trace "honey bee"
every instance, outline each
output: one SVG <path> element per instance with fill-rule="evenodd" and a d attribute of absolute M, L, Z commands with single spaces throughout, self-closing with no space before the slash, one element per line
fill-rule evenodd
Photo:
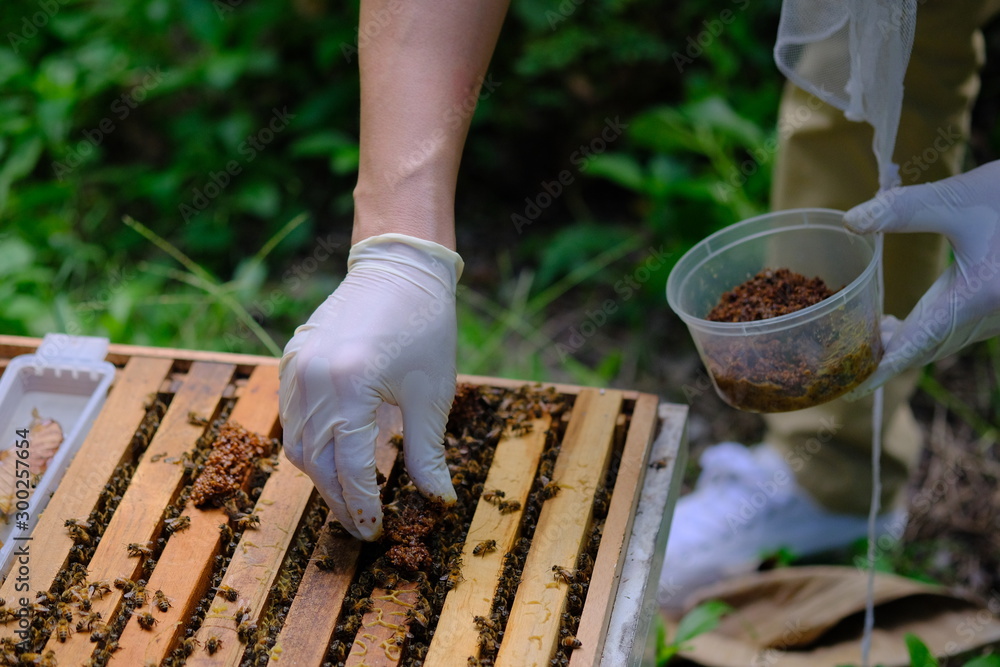
<path fill-rule="evenodd" d="M 549 481 L 541 488 L 540 493 L 543 500 L 547 500 L 555 497 L 561 489 L 561 487 L 556 481 Z"/>
<path fill-rule="evenodd" d="M 355 601 L 352 605 L 352 613 L 364 614 L 373 610 L 374 606 L 373 600 L 369 597 L 366 597 Z"/>
<path fill-rule="evenodd" d="M 93 630 L 95 624 L 100 621 L 102 617 L 101 612 L 98 611 L 89 613 L 80 620 L 79 620 L 75 629 L 79 632 Z"/>
<path fill-rule="evenodd" d="M 189 411 L 187 418 L 189 424 L 193 426 L 206 427 L 209 423 L 209 419 L 203 416 L 198 415 L 195 411 Z"/>
<path fill-rule="evenodd" d="M 227 515 L 231 520 L 236 520 L 244 514 L 236 498 L 234 497 L 229 497 L 223 504 L 223 509 Z"/>
<path fill-rule="evenodd" d="M 250 621 L 242 621 L 237 628 L 238 638 L 241 643 L 249 643 L 254 634 L 257 630 L 257 624 Z"/>
<path fill-rule="evenodd" d="M 152 613 L 147 611 L 143 612 L 133 612 L 137 619 L 137 621 L 140 627 L 145 630 L 152 630 L 153 627 L 158 621 Z"/>
<path fill-rule="evenodd" d="M 129 599 L 134 601 L 137 607 L 141 607 L 145 605 L 147 600 L 147 593 L 143 583 L 141 582 L 135 582 L 129 591 L 124 594 L 123 598 L 128 600 Z"/>
<path fill-rule="evenodd" d="M 96 643 L 104 641 L 108 638 L 109 630 L 109 625 L 101 623 L 92 628 L 90 637 L 91 641 Z"/>
<path fill-rule="evenodd" d="M 191 523 L 191 519 L 190 516 L 184 515 L 172 519 L 168 519 L 164 522 L 167 533 L 172 534 L 183 530 L 190 527 Z"/>
<path fill-rule="evenodd" d="M 489 553 L 495 552 L 497 548 L 497 541 L 492 539 L 481 542 L 475 546 L 472 552 L 473 556 L 484 556 Z"/>
<path fill-rule="evenodd" d="M 407 624 L 417 623 L 426 628 L 429 623 L 428 617 L 420 609 L 412 608 L 407 611 Z"/>
<path fill-rule="evenodd" d="M 234 620 L 238 623 L 243 623 L 247 621 L 251 616 L 252 610 L 247 604 L 239 606 L 235 615 Z"/>
<path fill-rule="evenodd" d="M 473 620 L 475 625 L 481 629 L 485 629 L 496 630 L 497 628 L 496 623 L 492 619 L 482 616 L 476 615 Z"/>
<path fill-rule="evenodd" d="M 179 648 L 183 656 L 186 657 L 192 655 L 200 643 L 195 637 L 189 637 L 182 641 Z"/>
<path fill-rule="evenodd" d="M 346 634 L 355 634 L 360 627 L 363 621 L 363 616 L 356 614 L 352 614 L 347 616 L 344 622 L 344 628 L 349 629 Z"/>
<path fill-rule="evenodd" d="M 231 542 L 235 536 L 233 531 L 231 527 L 228 523 L 223 523 L 219 525 L 220 531 L 222 537 L 222 541 L 225 543 Z"/>
<path fill-rule="evenodd" d="M 257 529 L 260 524 L 260 518 L 255 514 L 240 515 L 236 520 L 237 527 L 244 529 Z"/>
<path fill-rule="evenodd" d="M 151 541 L 144 543 L 131 543 L 127 545 L 127 550 L 130 557 L 149 557 L 153 554 Z"/>
<path fill-rule="evenodd" d="M 106 594 L 110 593 L 111 589 L 106 581 L 102 580 L 90 582 L 88 586 L 88 595 L 92 597 L 96 597 L 99 599 L 103 598 Z"/>
<path fill-rule="evenodd" d="M 605 487 L 599 487 L 595 493 L 593 504 L 593 508 L 594 516 L 599 519 L 602 519 L 606 517 L 608 513 L 610 501 L 610 495 Z"/>
<path fill-rule="evenodd" d="M 213 635 L 206 640 L 205 645 L 205 649 L 208 654 L 211 655 L 215 654 L 222 646 L 222 640 L 218 637 Z"/>
<path fill-rule="evenodd" d="M 74 544 L 69 551 L 69 561 L 74 564 L 87 562 L 89 558 L 86 548 L 80 544 Z"/>
<path fill-rule="evenodd" d="M 347 656 L 347 646 L 340 640 L 335 640 L 330 644 L 329 653 L 334 663 L 340 663 L 345 661 Z"/>
<path fill-rule="evenodd" d="M 170 599 L 159 589 L 157 589 L 154 594 L 154 605 L 162 612 L 166 612 L 172 605 Z"/>
<path fill-rule="evenodd" d="M 135 586 L 135 582 L 130 579 L 125 578 L 121 577 L 117 577 L 114 581 L 113 584 L 115 588 L 127 591 L 133 590 Z"/>
<path fill-rule="evenodd" d="M 62 617 L 60 617 L 56 623 L 55 630 L 55 634 L 59 642 L 63 643 L 67 641 L 72 634 L 73 629 L 68 620 Z"/>
<path fill-rule="evenodd" d="M 501 514 L 507 514 L 512 513 L 521 509 L 521 503 L 516 500 L 512 500 L 508 501 L 502 501 L 497 505 L 498 509 Z"/>
<path fill-rule="evenodd" d="M 313 559 L 319 569 L 325 571 L 330 571 L 336 568 L 337 560 L 332 556 L 326 555 Z"/>
<path fill-rule="evenodd" d="M 72 621 L 73 615 L 73 611 L 69 604 L 61 601 L 56 604 L 56 614 L 57 618 L 62 618 L 68 621 Z"/>
<path fill-rule="evenodd" d="M 151 574 L 157 563 L 156 559 L 148 558 L 144 560 L 142 566 L 142 570 L 147 576 Z"/>
<path fill-rule="evenodd" d="M 505 496 L 505 492 L 499 489 L 495 489 L 495 490 L 484 492 L 481 497 L 486 501 L 495 504 L 499 503 Z"/>
<path fill-rule="evenodd" d="M 582 647 L 582 643 L 579 639 L 572 635 L 567 635 L 560 640 L 560 645 L 565 648 L 568 648 L 572 650 Z"/>
<path fill-rule="evenodd" d="M 265 658 L 271 649 L 269 636 L 265 633 L 261 633 L 254 646 L 253 649 L 257 654 L 262 654 Z M 262 657 L 260 661 L 263 661 Z"/>
<path fill-rule="evenodd" d="M 458 569 L 455 569 L 450 572 L 442 577 L 441 576 L 441 581 L 445 582 L 445 588 L 449 591 L 464 581 L 466 580 L 462 575 L 462 571 Z"/>
<path fill-rule="evenodd" d="M 552 565 L 553 578 L 558 581 L 569 584 L 574 582 L 576 576 L 576 572 L 562 567 L 558 565 Z"/>
<path fill-rule="evenodd" d="M 395 588 L 398 583 L 398 575 L 394 572 L 375 567 L 371 568 L 375 578 L 381 587 L 388 589 Z"/>
<path fill-rule="evenodd" d="M 92 539 L 89 533 L 80 526 L 76 524 L 67 526 L 67 531 L 75 545 L 88 546 L 92 543 Z"/>
<path fill-rule="evenodd" d="M 596 552 L 599 548 L 602 537 L 602 530 L 600 526 L 597 526 L 591 533 L 590 538 L 588 544 L 588 549 L 591 551 Z"/>
<path fill-rule="evenodd" d="M 53 605 L 59 601 L 59 597 L 48 591 L 44 590 L 40 590 L 36 592 L 35 599 L 38 603 Z"/>
<path fill-rule="evenodd" d="M 220 585 L 217 589 L 217 595 L 230 602 L 236 602 L 239 597 L 239 593 L 237 589 L 231 587 L 226 585 Z"/>
<path fill-rule="evenodd" d="M 292 581 L 287 577 L 281 577 L 278 581 L 272 588 L 272 592 L 277 603 L 282 604 L 291 600 L 294 592 L 294 586 Z"/>
<path fill-rule="evenodd" d="M 31 604 L 28 608 L 30 613 L 35 616 L 40 616 L 46 614 L 50 611 L 50 608 L 41 603 L 37 602 Z"/>

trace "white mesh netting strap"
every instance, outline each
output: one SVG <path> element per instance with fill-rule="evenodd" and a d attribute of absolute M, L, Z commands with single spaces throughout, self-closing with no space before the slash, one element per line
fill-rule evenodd
<path fill-rule="evenodd" d="M 916 23 L 917 0 L 784 0 L 774 52 L 777 67 L 796 85 L 844 112 L 848 120 L 869 122 L 874 131 L 872 148 L 877 161 L 880 192 L 900 185 L 898 165 L 892 161 L 903 98 L 903 81 L 912 47 Z M 879 510 L 882 388 L 876 392 L 873 420 L 872 458 L 873 487 L 869 518 L 869 573 L 864 630 L 861 645 L 861 666 L 868 667 L 874 622 L 875 522 Z M 878 279 L 881 287 L 881 265 Z"/>
<path fill-rule="evenodd" d="M 796 85 L 843 111 L 849 120 L 868 122 L 874 129 L 873 148 L 879 169 L 879 190 L 885 190 L 900 185 L 898 167 L 892 160 L 903 97 L 903 79 L 912 47 L 916 18 L 917 0 L 783 0 L 774 56 L 778 67 Z"/>

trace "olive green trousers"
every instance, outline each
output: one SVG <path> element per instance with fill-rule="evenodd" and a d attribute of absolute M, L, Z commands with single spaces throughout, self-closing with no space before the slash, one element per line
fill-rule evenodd
<path fill-rule="evenodd" d="M 998 0 L 925 0 L 919 4 L 913 50 L 904 81 L 905 93 L 894 159 L 899 164 L 904 185 L 940 180 L 962 171 L 968 140 L 971 108 L 979 89 L 979 72 L 984 60 L 984 41 L 980 29 L 1000 8 Z M 772 195 L 772 210 L 802 207 L 825 207 L 845 210 L 874 196 L 878 187 L 871 128 L 867 124 L 848 121 L 841 112 L 788 83 L 783 94 Z M 867 514 L 871 493 L 872 398 L 852 402 L 840 400 L 805 410 L 766 416 L 767 432 L 764 441 L 779 447 L 802 486 L 830 511 Z M 923 234 L 886 235 L 884 251 L 885 312 L 903 318 L 943 270 L 948 248 L 942 236 Z M 918 461 L 924 439 L 908 404 L 919 374 L 915 369 L 890 380 L 885 389 L 882 470 L 882 508 L 898 503 L 910 471 Z"/>

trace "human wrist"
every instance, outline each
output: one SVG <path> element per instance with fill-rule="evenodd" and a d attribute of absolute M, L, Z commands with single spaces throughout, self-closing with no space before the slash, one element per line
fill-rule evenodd
<path fill-rule="evenodd" d="M 456 249 L 453 194 L 435 192 L 433 187 L 414 187 L 408 192 L 399 188 L 383 188 L 373 191 L 359 183 L 354 192 L 355 211 L 352 238 L 352 245 L 369 238 L 386 234 L 399 234 L 436 243 L 452 251 Z"/>

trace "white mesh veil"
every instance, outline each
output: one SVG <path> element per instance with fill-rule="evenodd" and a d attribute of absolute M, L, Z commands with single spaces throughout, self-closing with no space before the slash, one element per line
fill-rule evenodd
<path fill-rule="evenodd" d="M 778 68 L 796 85 L 845 112 L 847 119 L 868 122 L 874 129 L 873 150 L 877 158 L 880 191 L 899 185 L 898 167 L 892 160 L 903 96 L 903 79 L 913 42 L 917 0 L 784 0 L 782 8 L 774 55 Z"/>
<path fill-rule="evenodd" d="M 903 81 L 914 38 L 917 0 L 784 0 L 774 54 L 779 69 L 798 86 L 844 112 L 848 120 L 868 122 L 874 128 L 873 147 L 878 167 L 879 191 L 885 191 L 900 185 L 898 165 L 892 161 L 903 98 Z M 872 469 L 872 499 L 869 516 L 869 571 L 864 630 L 861 645 L 862 666 L 868 667 L 874 620 L 875 526 L 879 509 L 882 388 L 876 391 L 873 412 Z M 881 264 L 878 278 L 881 292 Z"/>

